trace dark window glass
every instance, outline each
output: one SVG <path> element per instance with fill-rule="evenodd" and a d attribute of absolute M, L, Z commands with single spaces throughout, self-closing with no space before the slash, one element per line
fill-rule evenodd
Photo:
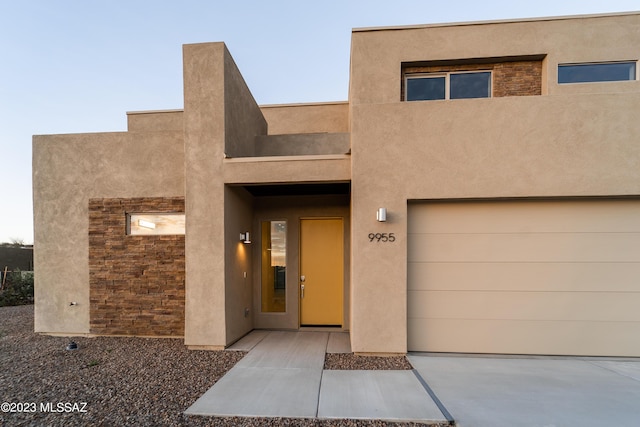
<path fill-rule="evenodd" d="M 574 83 L 597 82 L 620 81 L 636 80 L 636 62 L 620 62 L 618 63 L 584 64 L 566 65 L 558 65 L 558 83 Z"/>
<path fill-rule="evenodd" d="M 411 78 L 407 79 L 406 84 L 406 101 L 429 100 L 434 100 L 445 99 L 445 76 L 433 77 Z"/>
<path fill-rule="evenodd" d="M 473 73 L 455 73 L 450 75 L 450 99 L 479 98 L 486 98 L 490 97 L 491 87 L 491 72 L 475 72 Z"/>

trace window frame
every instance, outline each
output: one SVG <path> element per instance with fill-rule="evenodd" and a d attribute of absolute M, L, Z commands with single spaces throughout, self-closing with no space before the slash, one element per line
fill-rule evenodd
<path fill-rule="evenodd" d="M 405 74 L 404 79 L 404 102 L 429 101 L 456 100 L 473 99 L 488 99 L 493 98 L 493 87 L 494 81 L 492 69 L 485 69 L 481 70 L 461 70 L 426 73 L 413 73 Z M 480 73 L 489 73 L 489 92 L 487 97 L 461 98 L 450 98 L 451 84 L 450 85 L 451 75 L 464 74 L 477 74 Z M 408 100 L 408 80 L 412 79 L 427 78 L 441 78 L 445 77 L 445 97 L 441 99 L 413 100 Z"/>
<path fill-rule="evenodd" d="M 638 60 L 619 60 L 617 61 L 599 61 L 583 62 L 561 63 L 557 63 L 557 84 L 560 85 L 589 84 L 613 83 L 628 82 L 638 81 L 639 77 Z M 593 80 L 587 81 L 565 82 L 560 82 L 560 71 L 561 67 L 579 66 L 602 65 L 609 65 L 612 64 L 634 64 L 634 79 L 616 80 Z"/>

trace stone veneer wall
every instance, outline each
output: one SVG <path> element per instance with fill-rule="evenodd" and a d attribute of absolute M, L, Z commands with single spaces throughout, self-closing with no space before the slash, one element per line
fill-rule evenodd
<path fill-rule="evenodd" d="M 110 335 L 162 336 L 183 336 L 185 312 L 185 235 L 127 236 L 127 213 L 145 213 L 184 212 L 184 197 L 169 198 L 89 199 L 89 264 L 90 286 L 90 330 L 91 334 Z"/>

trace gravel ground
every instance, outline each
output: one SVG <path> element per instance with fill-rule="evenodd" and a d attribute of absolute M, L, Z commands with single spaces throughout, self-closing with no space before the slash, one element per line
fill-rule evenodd
<path fill-rule="evenodd" d="M 333 420 L 266 418 L 213 418 L 182 415 L 187 408 L 243 357 L 245 353 L 228 351 L 187 351 L 181 339 L 155 339 L 114 337 L 74 338 L 80 349 L 73 351 L 65 350 L 70 338 L 45 336 L 33 334 L 33 306 L 14 307 L 0 307 L 0 402 L 14 403 L 14 410 L 20 409 L 17 405 L 26 404 L 26 409 L 36 412 L 0 412 L 0 423 L 4 426 L 279 426 L 356 426 L 416 426 L 425 424 L 407 423 L 391 423 L 374 420 Z M 384 366 L 405 366 L 401 360 L 383 362 L 350 355 L 330 355 L 328 365 L 335 369 L 376 369 Z M 46 405 L 56 409 L 62 404 L 62 412 L 47 411 Z"/>
<path fill-rule="evenodd" d="M 357 356 L 353 354 L 326 354 L 324 369 L 335 370 L 411 370 L 413 367 L 405 356 L 389 357 L 361 356 Z"/>

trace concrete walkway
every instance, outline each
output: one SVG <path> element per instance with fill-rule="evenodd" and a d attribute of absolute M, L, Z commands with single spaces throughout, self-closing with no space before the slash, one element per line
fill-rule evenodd
<path fill-rule="evenodd" d="M 185 412 L 190 415 L 264 417 L 379 419 L 397 421 L 445 422 L 446 418 L 432 399 L 414 371 L 337 371 L 323 370 L 325 352 L 350 352 L 348 333 L 254 331 L 231 348 L 250 352 Z"/>
<path fill-rule="evenodd" d="M 191 415 L 338 419 L 372 419 L 445 423 L 452 418 L 458 427 L 511 427 L 526 426 L 565 427 L 640 426 L 640 359 L 569 358 L 488 356 L 478 357 L 455 355 L 412 354 L 408 356 L 415 371 L 355 371 L 323 370 L 325 352 L 350 353 L 348 333 L 254 331 L 231 348 L 250 352 L 185 412 Z"/>

